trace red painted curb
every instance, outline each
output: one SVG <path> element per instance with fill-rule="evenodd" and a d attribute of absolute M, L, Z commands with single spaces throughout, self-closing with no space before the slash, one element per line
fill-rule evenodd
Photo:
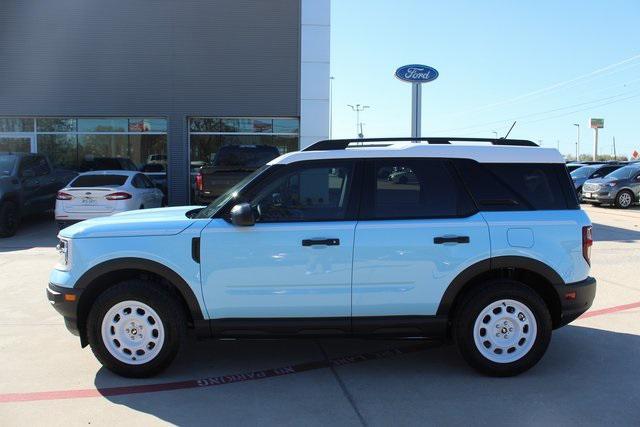
<path fill-rule="evenodd" d="M 601 315 L 609 314 L 625 310 L 636 308 L 640 308 L 640 302 L 633 303 L 617 306 L 596 310 L 586 312 L 578 318 L 583 319 Z"/>
<path fill-rule="evenodd" d="M 241 382 L 251 381 L 280 376 L 284 376 L 332 366 L 342 366 L 372 360 L 389 358 L 394 356 L 417 352 L 425 349 L 434 344 L 430 342 L 417 345 L 391 349 L 378 352 L 361 354 L 299 364 L 245 373 L 203 378 L 195 380 L 189 380 L 165 383 L 93 389 L 67 390 L 36 392 L 0 394 L 0 403 L 40 401 L 125 395 L 185 389 L 212 387 Z"/>

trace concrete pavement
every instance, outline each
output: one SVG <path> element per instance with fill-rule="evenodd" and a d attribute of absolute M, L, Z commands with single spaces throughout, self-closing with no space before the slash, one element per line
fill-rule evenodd
<path fill-rule="evenodd" d="M 325 360 L 412 346 L 416 342 L 348 339 L 338 340 L 190 341 L 169 370 L 154 379 L 136 380 L 120 378 L 100 367 L 88 348 L 80 349 L 78 339 L 67 332 L 59 315 L 49 307 L 44 291 L 50 269 L 55 261 L 55 229 L 51 221 L 43 218 L 30 221 L 14 238 L 0 240 L 0 394 L 0 425 L 81 425 L 162 424 L 195 425 L 199 424 L 248 425 L 363 425 L 472 424 L 568 425 L 637 424 L 640 417 L 640 306 L 616 311 L 597 311 L 640 302 L 640 209 L 626 210 L 585 207 L 594 223 L 593 274 L 599 281 L 599 290 L 592 310 L 594 314 L 555 332 L 547 354 L 536 367 L 519 377 L 502 379 L 482 377 L 466 366 L 453 346 L 431 345 L 424 349 L 401 354 L 381 353 L 385 357 L 327 364 Z M 228 383 L 213 387 L 195 387 L 151 393 L 123 393 L 106 397 L 104 389 L 191 380 L 266 370 L 313 362 L 311 369 L 285 375 Z M 11 393 L 30 393 L 45 391 L 61 391 L 42 400 L 1 403 Z M 85 390 L 88 397 L 68 398 L 73 390 Z"/>

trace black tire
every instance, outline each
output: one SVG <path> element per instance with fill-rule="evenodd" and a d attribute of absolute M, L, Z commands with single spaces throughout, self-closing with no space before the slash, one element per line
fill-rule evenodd
<path fill-rule="evenodd" d="M 109 288 L 97 297 L 92 306 L 87 321 L 88 340 L 94 354 L 103 366 L 115 373 L 125 377 L 140 378 L 149 377 L 157 374 L 169 366 L 176 356 L 180 346 L 186 337 L 186 319 L 184 311 L 176 297 L 156 283 L 142 280 L 127 280 Z M 137 301 L 147 305 L 157 313 L 164 329 L 164 341 L 157 355 L 146 363 L 140 364 L 129 364 L 117 359 L 107 348 L 103 340 L 101 331 L 103 320 L 110 309 L 119 303 L 130 300 Z"/>
<path fill-rule="evenodd" d="M 10 237 L 16 234 L 20 221 L 20 217 L 19 213 L 18 208 L 15 202 L 11 201 L 4 201 L 0 206 L 0 237 Z"/>
<path fill-rule="evenodd" d="M 634 202 L 635 196 L 634 198 L 634 193 L 628 190 L 620 190 L 616 196 L 615 201 L 615 206 L 620 209 L 626 209 L 632 206 Z"/>
<path fill-rule="evenodd" d="M 552 323 L 549 311 L 545 303 L 537 293 L 525 284 L 514 280 L 500 279 L 487 282 L 480 287 L 466 295 L 456 312 L 453 321 L 453 335 L 459 351 L 469 365 L 485 375 L 503 377 L 517 375 L 533 367 L 543 356 L 550 342 L 552 331 Z M 484 309 L 492 303 L 507 299 L 516 301 L 524 305 L 532 312 L 535 319 L 537 332 L 536 337 L 530 349 L 517 360 L 506 363 L 492 361 L 483 355 L 478 348 L 474 340 L 474 328 L 476 320 Z"/>

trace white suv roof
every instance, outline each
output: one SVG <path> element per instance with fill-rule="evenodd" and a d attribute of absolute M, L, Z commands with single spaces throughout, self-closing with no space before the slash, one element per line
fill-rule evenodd
<path fill-rule="evenodd" d="M 337 159 L 342 158 L 397 158 L 420 157 L 445 158 L 458 158 L 471 159 L 483 163 L 565 163 L 563 156 L 555 148 L 542 148 L 530 141 L 518 140 L 464 138 L 421 138 L 419 142 L 412 142 L 410 138 L 396 139 L 377 139 L 321 141 L 298 152 L 290 152 L 273 160 L 268 164 L 285 164 L 305 160 Z M 433 144 L 428 141 L 438 141 Z"/>

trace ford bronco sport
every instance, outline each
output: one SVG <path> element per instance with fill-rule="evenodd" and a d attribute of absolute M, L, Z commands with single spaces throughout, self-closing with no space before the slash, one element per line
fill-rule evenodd
<path fill-rule="evenodd" d="M 478 371 L 495 376 L 515 375 L 535 366 L 547 349 L 553 330 L 573 321 L 591 306 L 597 284 L 590 274 L 591 222 L 579 205 L 562 157 L 555 149 L 541 148 L 527 140 L 438 138 L 397 139 L 327 140 L 273 159 L 205 207 L 176 207 L 129 212 L 82 222 L 60 231 L 60 260 L 49 278 L 48 299 L 64 317 L 66 324 L 107 368 L 123 376 L 143 377 L 155 374 L 171 364 L 188 327 L 201 337 L 228 338 L 336 336 L 385 337 L 424 337 L 455 341 L 463 358 Z M 401 170 L 403 179 L 394 179 Z"/>

